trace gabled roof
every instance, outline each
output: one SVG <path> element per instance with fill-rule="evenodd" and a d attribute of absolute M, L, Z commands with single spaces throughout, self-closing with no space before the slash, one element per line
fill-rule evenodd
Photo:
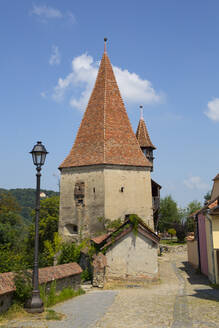
<path fill-rule="evenodd" d="M 110 246 L 112 244 L 116 241 L 120 240 L 122 237 L 126 235 L 134 229 L 134 225 L 128 218 L 126 221 L 115 230 L 111 233 L 99 237 L 103 237 L 101 238 L 96 237 L 92 239 L 91 239 L 100 249 L 101 250 L 106 247 Z M 135 220 L 139 221 L 138 222 L 137 228 L 137 232 L 141 234 L 155 243 L 158 244 L 160 239 L 140 218 Z"/>
<path fill-rule="evenodd" d="M 106 52 L 104 52 L 101 62 L 95 85 L 93 90 L 77 134 L 75 142 L 69 154 L 60 166 L 60 169 L 64 168 L 100 164 L 111 164 L 135 166 L 149 167 L 153 166 L 143 154 L 139 146 L 139 144 L 133 131 L 114 75 L 110 61 Z"/>
<path fill-rule="evenodd" d="M 145 122 L 143 117 L 141 117 L 139 121 L 138 127 L 136 133 L 136 137 L 139 143 L 140 147 L 146 147 L 144 148 L 150 147 L 148 148 L 156 149 L 156 148 L 152 143 L 149 136 Z"/>

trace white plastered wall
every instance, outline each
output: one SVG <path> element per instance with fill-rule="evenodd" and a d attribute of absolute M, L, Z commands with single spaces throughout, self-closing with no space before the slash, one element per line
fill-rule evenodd
<path fill-rule="evenodd" d="M 138 279 L 142 278 L 149 279 L 157 278 L 158 272 L 157 249 L 157 245 L 147 238 L 138 233 L 136 237 L 133 232 L 131 232 L 114 243 L 106 252 L 107 261 L 106 274 L 106 280 L 115 279 L 124 279 L 129 278 L 134 279 Z"/>

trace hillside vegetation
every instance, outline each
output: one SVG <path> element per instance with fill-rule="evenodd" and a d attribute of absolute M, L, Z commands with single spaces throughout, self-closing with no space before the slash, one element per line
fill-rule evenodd
<path fill-rule="evenodd" d="M 32 221 L 31 211 L 35 208 L 36 196 L 36 190 L 31 188 L 25 189 L 20 188 L 7 190 L 7 189 L 0 188 L 0 194 L 8 194 L 14 197 L 16 200 L 20 208 L 20 215 L 23 219 L 25 224 L 29 225 Z M 42 189 L 41 192 L 46 194 L 47 197 L 58 196 L 59 194 L 60 193 L 50 190 L 46 190 Z"/>

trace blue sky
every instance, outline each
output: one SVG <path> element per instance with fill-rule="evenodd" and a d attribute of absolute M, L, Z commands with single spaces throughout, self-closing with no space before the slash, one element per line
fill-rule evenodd
<path fill-rule="evenodd" d="M 195 199 L 202 200 L 205 193 L 212 188 L 212 179 L 219 171 L 218 133 L 219 123 L 219 22 L 218 18 L 219 4 L 217 0 L 192 0 L 177 1 L 173 0 L 103 1 L 73 1 L 22 1 L 2 0 L 0 6 L 1 13 L 0 30 L 1 50 L 0 54 L 1 80 L 1 95 L 0 99 L 1 121 L 0 137 L 1 143 L 1 188 L 35 187 L 35 172 L 29 152 L 37 140 L 41 140 L 49 152 L 42 174 L 42 188 L 57 190 L 58 172 L 57 168 L 69 152 L 78 129 L 103 51 L 103 37 L 108 36 L 108 54 L 115 71 L 118 82 L 132 126 L 136 130 L 140 114 L 138 109 L 140 104 L 144 104 L 144 116 L 152 141 L 156 147 L 153 178 L 162 185 L 162 196 L 169 194 L 182 206 Z"/>

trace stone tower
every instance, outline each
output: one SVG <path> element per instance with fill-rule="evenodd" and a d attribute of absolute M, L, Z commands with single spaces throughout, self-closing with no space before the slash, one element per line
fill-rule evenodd
<path fill-rule="evenodd" d="M 156 148 L 152 143 L 144 120 L 142 110 L 143 106 L 140 106 L 141 111 L 141 115 L 138 126 L 136 134 L 136 137 L 138 141 L 142 151 L 151 164 L 151 171 L 153 171 L 153 162 L 154 158 L 153 156 L 153 152 Z"/>
<path fill-rule="evenodd" d="M 103 219 L 111 219 L 124 218 L 127 214 L 135 213 L 147 223 L 153 229 L 153 215 L 150 171 L 152 165 L 142 152 L 129 120 L 105 47 L 104 53 L 102 57 L 96 81 L 73 146 L 69 154 L 62 163 L 59 168 L 61 172 L 60 189 L 60 208 L 59 233 L 67 240 L 74 240 L 81 236 L 87 236 L 94 235 L 103 230 Z"/>

